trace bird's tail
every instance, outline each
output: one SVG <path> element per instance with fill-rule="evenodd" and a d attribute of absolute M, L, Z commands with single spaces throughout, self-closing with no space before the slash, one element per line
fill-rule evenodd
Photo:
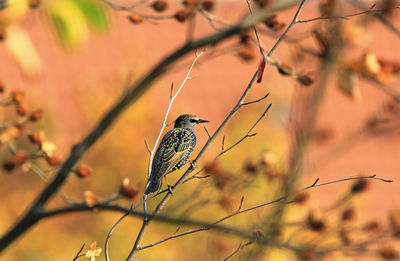
<path fill-rule="evenodd" d="M 152 179 L 149 184 L 145 191 L 145 194 L 149 194 L 155 192 L 159 190 L 161 184 L 160 180 L 156 179 Z"/>

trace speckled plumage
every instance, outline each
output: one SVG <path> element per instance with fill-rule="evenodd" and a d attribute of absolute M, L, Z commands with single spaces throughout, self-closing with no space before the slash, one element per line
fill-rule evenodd
<path fill-rule="evenodd" d="M 193 151 L 196 145 L 195 127 L 198 123 L 207 122 L 192 115 L 180 115 L 175 121 L 175 125 L 173 129 L 167 132 L 161 141 L 153 158 L 152 167 L 149 183 L 144 194 L 147 194 L 158 191 L 161 185 L 161 178 L 169 173 L 182 168 L 186 163 Z"/>

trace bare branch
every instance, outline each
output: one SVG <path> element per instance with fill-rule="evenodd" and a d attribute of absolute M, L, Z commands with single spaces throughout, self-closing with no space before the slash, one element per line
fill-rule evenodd
<path fill-rule="evenodd" d="M 209 139 L 211 138 L 211 136 L 206 127 L 204 125 L 204 130 L 205 130 Z"/>
<path fill-rule="evenodd" d="M 253 243 L 254 241 L 251 240 L 251 241 L 246 242 L 245 244 L 241 243 L 239 245 L 237 249 L 227 257 L 222 261 L 225 261 L 231 258 L 232 257 L 245 247 Z"/>
<path fill-rule="evenodd" d="M 257 103 L 265 99 L 269 96 L 269 93 L 266 94 L 266 95 L 256 100 L 248 102 L 242 104 L 242 106 L 245 106 L 251 104 Z"/>
<path fill-rule="evenodd" d="M 109 261 L 108 250 L 109 241 L 113 232 L 120 222 L 126 217 L 130 214 L 133 208 L 133 204 L 132 203 L 128 211 L 121 217 L 118 220 L 112 227 L 109 232 L 105 241 L 105 247 L 104 249 L 105 253 L 105 257 L 106 261 Z"/>
<path fill-rule="evenodd" d="M 380 10 L 371 10 L 375 7 L 373 5 L 371 8 L 364 11 L 352 14 L 340 16 L 323 16 L 310 19 L 302 20 L 297 20 L 296 23 L 306 23 L 321 20 L 340 19 L 344 19 L 346 20 L 350 18 L 351 17 L 357 16 L 370 13 L 380 13 L 384 11 Z"/>
<path fill-rule="evenodd" d="M 236 211 L 219 219 L 218 220 L 207 225 L 203 227 L 172 235 L 162 239 L 150 244 L 138 247 L 138 250 L 140 250 L 155 246 L 171 239 L 184 236 L 195 233 L 211 229 L 215 225 L 220 223 L 237 215 L 270 205 L 275 203 L 282 202 L 291 195 L 287 195 L 274 200 L 263 203 L 250 207 L 243 209 L 239 209 Z M 391 181 L 378 177 L 377 178 L 376 175 L 366 176 L 352 177 L 340 179 L 319 184 L 315 184 L 320 180 L 318 179 L 311 185 L 297 191 L 302 191 L 320 186 L 328 185 L 330 184 L 347 181 L 359 179 L 374 179 L 379 180 L 385 182 L 391 182 Z"/>
<path fill-rule="evenodd" d="M 73 259 L 73 261 L 74 261 L 83 256 L 85 255 L 82 254 L 81 256 L 81 252 L 83 251 L 85 244 L 85 242 L 81 247 L 79 251 L 78 251 L 76 255 Z"/>
<path fill-rule="evenodd" d="M 149 153 L 151 153 L 151 150 L 150 150 L 148 142 L 146 138 L 144 139 L 146 147 L 146 148 Z"/>

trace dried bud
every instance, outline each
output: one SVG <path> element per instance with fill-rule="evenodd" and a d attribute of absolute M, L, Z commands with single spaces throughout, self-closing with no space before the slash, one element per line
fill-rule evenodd
<path fill-rule="evenodd" d="M 313 84 L 314 80 L 310 77 L 306 75 L 300 75 L 299 77 L 298 75 L 297 81 L 301 84 L 305 86 L 309 86 Z"/>
<path fill-rule="evenodd" d="M 205 165 L 205 170 L 204 168 L 205 173 L 210 175 L 214 175 L 218 174 L 221 170 L 221 167 L 218 161 L 214 160 L 215 161 L 209 162 L 209 163 Z"/>
<path fill-rule="evenodd" d="M 214 8 L 214 4 L 215 4 L 213 0 L 204 0 L 201 2 L 201 6 L 204 10 L 209 12 L 213 10 Z"/>
<path fill-rule="evenodd" d="M 182 9 L 176 12 L 174 16 L 176 20 L 182 23 L 188 18 L 189 18 L 189 17 L 192 13 L 192 9 L 190 8 L 186 8 Z"/>
<path fill-rule="evenodd" d="M 24 102 L 25 100 L 25 95 L 23 91 L 14 91 L 11 93 L 11 97 L 14 102 L 18 104 Z"/>
<path fill-rule="evenodd" d="M 283 75 L 286 76 L 290 75 L 292 72 L 292 68 L 287 64 L 284 63 L 282 64 L 278 67 L 278 72 Z"/>
<path fill-rule="evenodd" d="M 0 94 L 3 93 L 4 93 L 5 87 L 3 83 L 1 81 L 0 84 Z"/>
<path fill-rule="evenodd" d="M 250 61 L 255 58 L 255 54 L 251 46 L 247 45 L 240 45 L 238 49 L 238 56 L 243 60 L 247 62 Z"/>
<path fill-rule="evenodd" d="M 254 0 L 254 1 L 257 5 L 258 7 L 263 8 L 268 6 L 269 4 L 270 6 L 271 0 Z"/>
<path fill-rule="evenodd" d="M 372 221 L 367 223 L 363 226 L 363 230 L 367 232 L 376 232 L 380 231 L 380 226 L 378 222 L 376 221 Z"/>
<path fill-rule="evenodd" d="M 59 156 L 52 154 L 54 155 L 48 156 L 47 155 L 46 160 L 48 164 L 48 165 L 53 166 L 57 166 L 61 164 L 61 158 Z"/>
<path fill-rule="evenodd" d="M 39 7 L 40 3 L 41 5 L 41 0 L 29 0 L 29 6 L 31 9 L 35 9 L 35 8 Z"/>
<path fill-rule="evenodd" d="M 351 190 L 351 193 L 356 194 L 364 192 L 368 187 L 368 181 L 365 179 L 360 179 L 353 183 Z"/>
<path fill-rule="evenodd" d="M 34 144 L 38 144 L 39 145 L 43 142 L 45 141 L 46 137 L 45 138 L 45 133 L 42 131 L 39 131 L 35 132 L 31 133 L 33 134 L 28 135 L 29 140 Z"/>
<path fill-rule="evenodd" d="M 256 174 L 258 170 L 258 165 L 256 161 L 255 160 L 251 160 L 247 162 L 244 167 L 245 171 L 251 174 Z"/>
<path fill-rule="evenodd" d="M 342 213 L 341 217 L 342 221 L 351 221 L 355 219 L 356 215 L 355 211 L 353 207 L 348 207 L 350 208 L 345 209 Z"/>
<path fill-rule="evenodd" d="M 22 102 L 23 103 L 18 103 L 17 108 L 17 112 L 20 116 L 24 116 L 28 113 L 29 109 L 28 105 L 27 104 Z"/>
<path fill-rule="evenodd" d="M 319 232 L 321 232 L 325 230 L 326 226 L 321 214 L 319 213 L 314 212 L 310 212 L 307 218 L 307 226 L 312 230 Z"/>
<path fill-rule="evenodd" d="M 399 255 L 396 249 L 392 247 L 388 246 L 386 246 L 379 250 L 379 252 L 380 256 L 385 260 L 398 260 L 399 256 Z"/>
<path fill-rule="evenodd" d="M 139 24 L 143 22 L 143 18 L 142 16 L 138 14 L 133 13 L 129 15 L 128 18 L 131 22 L 135 24 Z"/>
<path fill-rule="evenodd" d="M 234 201 L 232 198 L 226 195 L 223 195 L 220 200 L 220 202 L 219 202 L 221 207 L 227 211 L 231 211 L 235 208 Z"/>
<path fill-rule="evenodd" d="M 397 210 L 392 210 L 389 214 L 389 218 L 391 226 L 392 229 L 394 234 L 396 237 L 400 237 L 400 209 L 395 209 Z"/>
<path fill-rule="evenodd" d="M 162 12 L 166 10 L 168 6 L 168 2 L 164 0 L 158 0 L 154 2 L 152 6 L 155 11 L 158 12 Z"/>
<path fill-rule="evenodd" d="M 83 192 L 84 196 L 84 199 L 87 205 L 91 207 L 92 206 L 103 201 L 103 198 L 89 190 Z"/>
<path fill-rule="evenodd" d="M 137 186 L 130 184 L 130 180 L 127 178 L 125 178 L 122 183 L 120 187 L 120 192 L 119 190 L 120 195 L 121 195 L 132 200 L 134 200 L 137 196 L 139 192 L 139 188 Z"/>
<path fill-rule="evenodd" d="M 92 169 L 86 165 L 81 165 L 77 167 L 74 171 L 76 175 L 80 178 L 85 178 L 91 175 L 92 173 Z"/>
<path fill-rule="evenodd" d="M 41 119 L 43 114 L 43 111 L 41 109 L 37 109 L 39 110 L 34 110 L 36 111 L 32 112 L 29 118 L 30 121 L 35 122 Z"/>
<path fill-rule="evenodd" d="M 304 204 L 307 200 L 308 202 L 309 196 L 309 194 L 305 192 L 301 192 L 299 193 L 295 196 L 293 201 L 298 204 Z"/>

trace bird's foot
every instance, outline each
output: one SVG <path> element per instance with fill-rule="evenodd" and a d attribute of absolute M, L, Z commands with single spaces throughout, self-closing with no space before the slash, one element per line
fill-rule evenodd
<path fill-rule="evenodd" d="M 192 160 L 190 161 L 189 162 L 189 163 L 193 169 L 197 169 L 198 168 L 198 164 Z"/>

